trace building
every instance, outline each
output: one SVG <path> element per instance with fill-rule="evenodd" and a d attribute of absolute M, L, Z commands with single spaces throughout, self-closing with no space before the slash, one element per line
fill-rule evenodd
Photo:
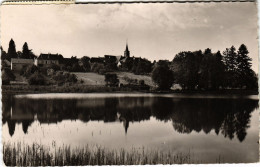
<path fill-rule="evenodd" d="M 126 48 L 124 52 L 124 57 L 129 58 L 130 56 L 130 52 L 128 48 L 128 43 L 126 43 Z"/>
<path fill-rule="evenodd" d="M 43 67 L 49 67 L 53 64 L 59 65 L 59 61 L 63 59 L 63 56 L 59 54 L 39 54 L 41 55 L 37 58 L 36 58 L 34 63 L 36 66 Z"/>
<path fill-rule="evenodd" d="M 105 60 L 105 58 L 99 57 L 94 57 L 90 58 L 90 63 L 97 63 L 104 64 Z"/>
<path fill-rule="evenodd" d="M 117 66 L 121 68 L 121 69 L 128 70 L 130 69 L 128 68 L 132 68 L 128 66 L 132 64 L 133 64 L 134 58 L 132 57 L 130 57 L 130 52 L 128 48 L 128 43 L 126 43 L 126 48 L 124 52 L 124 56 L 121 57 L 117 64 Z"/>
<path fill-rule="evenodd" d="M 33 65 L 34 63 L 34 59 L 27 59 L 15 58 L 11 58 L 11 70 L 14 71 L 18 71 L 22 70 L 22 68 L 26 66 Z"/>

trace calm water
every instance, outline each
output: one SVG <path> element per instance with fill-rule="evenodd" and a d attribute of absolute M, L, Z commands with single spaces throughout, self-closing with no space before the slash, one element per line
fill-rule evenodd
<path fill-rule="evenodd" d="M 215 163 L 220 158 L 222 162 L 257 162 L 259 157 L 258 146 L 258 101 L 256 96 L 240 97 L 228 96 L 195 96 L 173 95 L 133 94 L 39 94 L 35 95 L 3 96 L 3 142 L 15 142 L 30 143 L 35 142 L 48 145 L 70 145 L 73 147 L 78 147 L 86 145 L 98 145 L 110 149 L 118 149 L 122 148 L 129 149 L 133 147 L 138 148 L 155 149 L 175 153 L 186 153 L 190 151 L 195 158 L 205 163 Z"/>

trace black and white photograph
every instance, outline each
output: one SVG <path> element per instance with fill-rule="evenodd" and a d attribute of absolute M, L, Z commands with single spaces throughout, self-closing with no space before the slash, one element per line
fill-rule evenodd
<path fill-rule="evenodd" d="M 2 153 L 3 163 L 7 166 L 83 166 L 106 165 L 211 164 L 259 163 L 259 118 L 258 83 L 258 16 L 257 3 L 253 1 L 248 2 L 138 3 L 110 3 L 18 5 L 19 4 L 2 4 L 0 8 L 1 63 L 2 113 Z"/>

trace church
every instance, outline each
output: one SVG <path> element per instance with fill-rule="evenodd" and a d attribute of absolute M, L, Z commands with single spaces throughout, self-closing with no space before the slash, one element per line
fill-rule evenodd
<path fill-rule="evenodd" d="M 117 55 L 104 55 L 104 64 L 109 66 L 110 68 L 115 69 L 115 68 L 125 71 L 123 70 L 128 71 L 132 69 L 134 63 L 139 63 L 137 62 L 141 60 L 140 56 L 138 59 L 138 57 L 130 56 L 130 51 L 128 47 L 128 43 L 126 41 L 126 45 L 123 57 L 122 55 L 115 56 Z"/>
<path fill-rule="evenodd" d="M 129 68 L 130 63 L 132 66 L 133 62 L 141 60 L 141 58 L 139 57 L 133 57 L 135 56 L 131 57 L 130 54 L 130 52 L 128 47 L 128 43 L 126 43 L 126 47 L 124 52 L 124 56 L 121 56 L 121 57 L 117 63 L 117 66 L 120 68 L 127 69 L 129 70 L 130 66 Z"/>

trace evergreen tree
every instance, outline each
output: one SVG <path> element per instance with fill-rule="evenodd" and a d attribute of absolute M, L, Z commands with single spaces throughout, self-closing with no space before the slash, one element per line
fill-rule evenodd
<path fill-rule="evenodd" d="M 224 57 L 224 61 L 226 68 L 227 71 L 235 72 L 237 68 L 237 57 L 236 48 L 233 46 L 230 47 L 232 48 L 226 48 L 226 49 L 223 53 Z"/>
<path fill-rule="evenodd" d="M 222 56 L 220 51 L 216 52 L 218 53 L 215 53 L 216 65 L 215 63 L 216 67 L 216 71 L 217 69 L 215 76 L 215 85 L 218 89 L 221 86 L 223 89 L 225 77 L 225 66 L 223 62 L 223 56 Z"/>
<path fill-rule="evenodd" d="M 225 48 L 227 49 L 223 52 L 224 58 L 223 56 L 225 67 L 225 75 L 226 73 L 225 85 L 226 87 L 235 88 L 238 86 L 238 76 L 239 78 L 237 71 L 237 57 L 236 48 L 233 46 L 230 47 L 232 48 Z"/>
<path fill-rule="evenodd" d="M 237 64 L 238 70 L 237 68 L 239 78 L 238 79 L 239 85 L 237 86 L 241 87 L 246 86 L 247 88 L 249 87 L 253 87 L 251 86 L 256 84 L 251 82 L 255 82 L 256 79 L 254 79 L 255 75 L 254 71 L 251 69 L 252 63 L 251 64 L 252 59 L 248 56 L 249 53 L 246 46 L 243 43 L 239 48 L 237 54 Z"/>
<path fill-rule="evenodd" d="M 215 59 L 211 51 L 211 49 L 207 48 L 204 52 L 202 60 L 200 64 L 199 75 L 199 84 L 198 82 L 199 88 L 210 89 L 212 88 L 212 84 L 214 75 Z"/>
<path fill-rule="evenodd" d="M 251 64 L 252 59 L 248 56 L 249 53 L 246 46 L 243 43 L 239 48 L 238 50 L 237 57 L 238 72 L 242 75 L 246 75 L 250 73 L 251 72 L 251 68 L 252 62 Z"/>
<path fill-rule="evenodd" d="M 17 58 L 17 55 L 15 43 L 12 38 L 9 43 L 8 54 L 8 59 L 11 60 L 11 58 Z"/>
<path fill-rule="evenodd" d="M 25 42 L 23 46 L 22 53 L 21 57 L 25 59 L 32 59 L 36 57 L 33 53 L 32 50 L 29 49 L 27 42 Z"/>

